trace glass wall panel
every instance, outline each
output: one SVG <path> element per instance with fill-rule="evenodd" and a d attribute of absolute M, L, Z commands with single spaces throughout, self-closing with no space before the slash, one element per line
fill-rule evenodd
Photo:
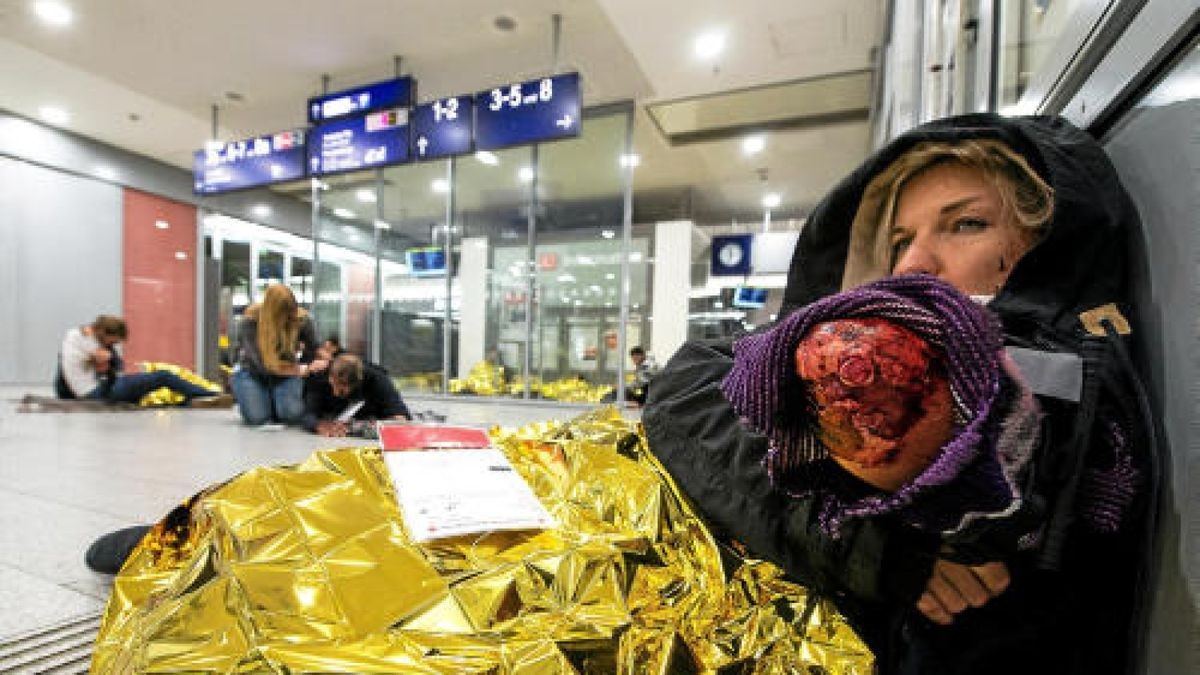
<path fill-rule="evenodd" d="M 316 284 L 317 294 L 315 311 L 320 339 L 337 336 L 346 351 L 374 360 L 373 326 L 376 303 L 376 249 L 377 171 L 364 171 L 322 178 L 320 191 L 319 242 L 317 249 L 318 266 Z"/>
<path fill-rule="evenodd" d="M 998 102 L 1001 109 L 1016 104 L 1029 86 L 1031 79 L 1042 67 L 1064 33 L 1069 30 L 1072 16 L 1085 4 L 1084 0 L 1003 0 L 1000 5 L 1001 37 L 998 72 L 999 86 Z"/>
<path fill-rule="evenodd" d="M 397 381 L 404 392 L 437 393 L 443 390 L 444 338 L 447 327 L 447 262 L 453 262 L 455 236 L 446 227 L 447 201 L 450 197 L 449 162 L 444 160 L 389 168 L 383 171 L 381 246 L 383 302 L 381 316 L 381 363 Z M 458 283 L 452 279 L 449 326 L 452 335 L 457 331 Z"/>

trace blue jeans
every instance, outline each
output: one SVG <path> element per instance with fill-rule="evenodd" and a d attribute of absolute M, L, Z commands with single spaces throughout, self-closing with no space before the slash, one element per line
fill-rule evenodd
<path fill-rule="evenodd" d="M 192 383 L 168 371 L 154 371 L 143 373 L 125 374 L 117 376 L 112 386 L 106 392 L 99 387 L 88 394 L 87 398 L 101 398 L 111 401 L 137 403 L 145 395 L 162 387 L 166 387 L 184 396 L 187 400 L 200 397 L 211 397 L 218 393 Z"/>
<path fill-rule="evenodd" d="M 263 383 L 246 370 L 240 368 L 235 370 L 231 378 L 231 386 L 238 403 L 239 411 L 244 421 L 251 426 L 275 422 L 287 424 L 299 424 L 304 415 L 303 390 L 303 381 L 301 377 L 274 378 L 270 384 Z"/>

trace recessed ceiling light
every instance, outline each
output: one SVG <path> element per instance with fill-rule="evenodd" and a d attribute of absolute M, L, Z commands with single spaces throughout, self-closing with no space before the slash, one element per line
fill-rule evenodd
<path fill-rule="evenodd" d="M 532 182 L 534 175 L 534 170 L 530 167 L 521 167 L 518 172 L 518 177 L 520 181 L 525 183 Z"/>
<path fill-rule="evenodd" d="M 157 229 L 165 230 L 169 229 L 170 225 L 168 221 L 161 219 L 157 219 L 154 224 Z"/>
<path fill-rule="evenodd" d="M 356 213 L 346 208 L 336 208 L 333 212 L 335 216 L 342 218 L 349 219 L 356 218 Z"/>
<path fill-rule="evenodd" d="M 186 260 L 188 257 L 187 253 L 183 251 L 176 251 L 174 255 L 177 260 Z"/>
<path fill-rule="evenodd" d="M 364 188 L 356 191 L 356 198 L 360 201 L 366 203 L 374 203 L 378 200 L 374 190 Z"/>
<path fill-rule="evenodd" d="M 601 231 L 601 236 L 606 239 L 611 239 L 615 237 L 615 231 L 607 229 Z"/>
<path fill-rule="evenodd" d="M 634 153 L 629 154 L 622 154 L 620 158 L 620 167 L 635 168 L 640 165 L 640 155 Z"/>
<path fill-rule="evenodd" d="M 65 26 L 71 23 L 73 16 L 72 10 L 66 5 L 56 0 L 38 0 L 33 6 L 35 14 L 46 24 L 56 26 Z"/>
<path fill-rule="evenodd" d="M 115 181 L 118 177 L 118 172 L 111 167 L 105 166 L 100 166 L 95 168 L 94 173 L 96 176 L 104 180 L 111 181 Z"/>
<path fill-rule="evenodd" d="M 761 203 L 764 208 L 770 209 L 778 207 L 781 203 L 781 196 L 777 193 L 769 193 L 764 195 Z"/>
<path fill-rule="evenodd" d="M 497 165 L 499 162 L 499 158 L 493 153 L 489 151 L 479 151 L 475 153 L 476 160 L 486 165 L 493 166 Z"/>
<path fill-rule="evenodd" d="M 64 125 L 68 123 L 70 119 L 69 113 L 65 109 L 55 106 L 42 106 L 39 110 L 39 114 L 42 119 L 48 123 L 55 125 Z"/>
<path fill-rule="evenodd" d="M 270 206 L 263 204 L 257 204 L 252 209 L 253 216 L 263 219 L 268 218 L 272 212 Z"/>
<path fill-rule="evenodd" d="M 615 273 L 606 273 L 605 277 L 607 281 L 608 280 L 615 280 L 616 276 Z"/>
<path fill-rule="evenodd" d="M 445 194 L 449 192 L 450 188 L 449 182 L 443 178 L 433 179 L 431 183 L 431 189 L 434 193 L 441 194 Z"/>
<path fill-rule="evenodd" d="M 742 150 L 744 155 L 753 155 L 758 153 L 765 149 L 766 140 L 764 134 L 754 134 L 744 138 L 742 142 Z"/>
<path fill-rule="evenodd" d="M 725 45 L 725 33 L 718 31 L 708 31 L 698 36 L 694 42 L 694 52 L 697 58 L 704 60 L 709 60 L 714 58 L 723 52 Z"/>

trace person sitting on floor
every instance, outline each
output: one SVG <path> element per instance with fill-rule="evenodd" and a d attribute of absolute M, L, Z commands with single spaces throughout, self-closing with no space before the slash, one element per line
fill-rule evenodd
<path fill-rule="evenodd" d="M 410 420 L 411 414 L 384 368 L 365 361 L 354 355 L 343 353 L 333 360 L 325 374 L 311 376 L 306 386 L 304 428 L 326 437 L 341 437 L 357 431 L 355 422 L 368 422 L 374 420 Z"/>
<path fill-rule="evenodd" d="M 128 329 L 124 320 L 116 316 L 100 315 L 89 325 L 72 328 L 66 332 L 61 347 L 54 391 L 59 399 L 87 399 L 118 403 L 136 404 L 147 394 L 157 389 L 165 387 L 183 396 L 187 405 L 226 406 L 232 404 L 232 397 L 191 383 L 175 374 L 164 370 L 142 373 L 122 374 L 123 361 L 118 345 L 128 337 Z"/>

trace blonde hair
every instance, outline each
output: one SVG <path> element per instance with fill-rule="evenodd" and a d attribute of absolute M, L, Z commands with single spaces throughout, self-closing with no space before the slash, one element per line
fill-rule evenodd
<path fill-rule="evenodd" d="M 1002 142 L 984 139 L 972 139 L 953 142 L 923 142 L 904 153 L 870 181 L 865 190 L 851 228 L 851 238 L 842 284 L 843 289 L 851 288 L 887 275 L 894 264 L 890 236 L 899 195 L 908 182 L 921 173 L 940 165 L 952 163 L 980 171 L 997 190 L 1004 209 L 1013 216 L 1018 226 L 1027 230 L 1033 240 L 1041 236 L 1054 213 L 1054 190 L 1029 164 L 1025 159 Z"/>
<path fill-rule="evenodd" d="M 266 288 L 262 301 L 245 309 L 245 316 L 249 319 L 257 321 L 257 344 L 264 366 L 270 371 L 279 371 L 285 364 L 294 362 L 300 326 L 306 316 L 306 312 L 298 306 L 290 288 L 283 284 L 272 284 Z"/>

